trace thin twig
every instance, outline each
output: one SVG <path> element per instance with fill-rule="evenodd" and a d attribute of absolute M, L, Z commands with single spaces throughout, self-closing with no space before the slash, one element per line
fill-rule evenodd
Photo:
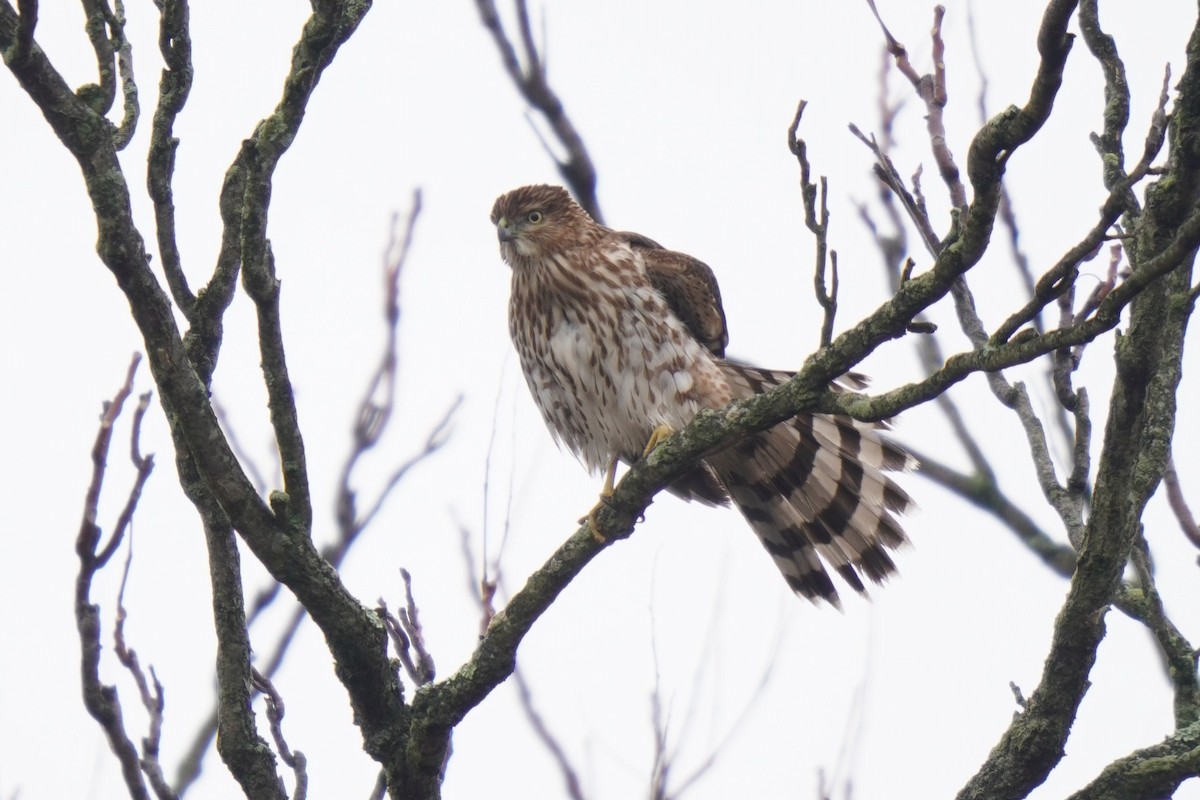
<path fill-rule="evenodd" d="M 812 184 L 812 169 L 809 163 L 809 145 L 799 135 L 800 121 L 809 102 L 802 99 L 798 105 L 791 124 L 787 129 L 787 149 L 792 151 L 800 167 L 800 197 L 804 202 L 804 223 L 816 238 L 817 251 L 812 276 L 812 282 L 818 302 L 824 311 L 821 327 L 821 348 L 833 341 L 833 319 L 838 312 L 838 253 L 829 251 L 829 210 L 827 205 L 829 186 L 823 174 L 820 179 L 821 185 L 820 202 L 817 195 L 817 187 Z M 830 278 L 828 288 L 826 282 L 827 272 Z"/>
<path fill-rule="evenodd" d="M 685 740 L 681 737 L 673 747 L 667 747 L 670 713 L 664 713 L 657 654 L 657 639 L 652 635 L 651 647 L 655 665 L 655 686 L 651 701 L 651 713 L 655 742 L 654 770 L 652 774 L 652 796 L 677 799 L 709 773 L 765 697 L 767 688 L 770 684 L 787 629 L 777 624 L 771 650 L 764 659 L 757 680 L 747 683 L 749 690 L 735 718 L 708 748 L 706 753 L 692 769 L 672 785 L 670 779 Z M 700 684 L 702 670 L 711 668 L 713 658 L 722 651 L 714 634 L 717 612 L 723 592 L 716 588 L 704 650 L 705 655 L 697 663 L 692 682 L 693 686 Z M 677 728 L 685 733 L 694 729 L 693 718 L 698 709 L 698 704 L 694 702 L 689 704 L 685 717 Z"/>
<path fill-rule="evenodd" d="M 83 518 L 76 541 L 76 552 L 80 560 L 80 570 L 76 581 L 75 612 L 81 643 L 81 676 L 84 704 L 90 714 L 101 726 L 120 764 L 126 788 L 133 800 L 150 800 L 137 750 L 125 730 L 122 707 L 115 686 L 103 684 L 99 676 L 100 646 L 100 608 L 89 599 L 92 582 L 97 572 L 102 569 L 123 538 L 143 488 L 153 468 L 153 457 L 147 456 L 136 466 L 137 474 L 118 524 L 102 553 L 96 551 L 103 533 L 96 520 L 114 425 L 132 391 L 140 354 L 134 354 L 123 384 L 111 401 L 106 402 L 92 451 L 92 478 L 85 497 Z M 134 425 L 131 436 L 138 436 L 140 426 Z"/>
<path fill-rule="evenodd" d="M 944 44 L 941 34 L 941 27 L 946 8 L 939 5 L 934 7 L 934 22 L 931 32 L 931 40 L 934 69 L 932 74 L 920 75 L 912 65 L 905 47 L 891 34 L 878 11 L 873 0 L 866 0 L 885 37 L 889 53 L 894 57 L 897 68 L 910 82 L 926 106 L 926 120 L 932 152 L 940 173 L 949 191 L 953 207 L 962 210 L 967 208 L 966 190 L 948 143 L 944 119 L 944 111 L 947 101 Z"/>
<path fill-rule="evenodd" d="M 550 754 L 558 769 L 563 782 L 566 797 L 576 800 L 584 800 L 585 796 L 578 772 L 570 760 L 558 737 L 549 727 L 546 721 L 535 705 L 531 689 L 520 667 L 513 671 L 513 679 L 518 701 L 526 718 L 538 739 Z"/>
<path fill-rule="evenodd" d="M 1057 541 L 1039 526 L 1022 508 L 1003 492 L 991 470 L 984 473 L 969 474 L 953 469 L 929 453 L 907 445 L 910 452 L 919 462 L 918 473 L 1000 520 L 1010 530 L 1055 573 L 1068 579 L 1075 569 L 1077 555 L 1074 549 Z"/>
<path fill-rule="evenodd" d="M 423 682 L 421 673 L 412 658 L 411 647 L 411 642 L 398 618 L 391 612 L 384 599 L 380 597 L 377 601 L 377 612 L 384 623 L 394 650 L 406 673 L 414 683 L 419 685 Z"/>
<path fill-rule="evenodd" d="M 806 227 L 815 235 L 816 251 L 814 269 L 814 288 L 816 299 L 824 311 L 819 343 L 820 348 L 830 344 L 836 314 L 839 283 L 836 252 L 829 251 L 828 244 L 829 215 L 827 205 L 828 186 L 824 175 L 819 178 L 820 190 L 811 182 L 811 168 L 807 155 L 807 143 L 797 134 L 807 102 L 801 99 L 788 130 L 788 147 L 796 158 L 800 168 L 801 195 L 804 208 Z M 825 280 L 829 274 L 829 286 Z"/>
<path fill-rule="evenodd" d="M 566 152 L 565 158 L 559 158 L 546 146 L 547 151 L 582 208 L 598 222 L 604 223 L 596 194 L 597 177 L 593 163 L 581 136 L 566 112 L 561 100 L 549 84 L 544 56 L 534 41 L 528 15 L 526 0 L 514 0 L 525 58 L 523 66 L 505 29 L 493 0 L 476 0 L 476 5 L 485 28 L 491 34 L 504 66 L 515 86 L 532 108 L 541 114 Z"/>
<path fill-rule="evenodd" d="M 383 598 L 377 600 L 377 612 L 386 626 L 390 640 L 400 662 L 415 685 L 422 686 L 430 683 L 434 680 L 436 672 L 433 660 L 427 649 L 419 619 L 417 606 L 412 593 L 411 576 L 407 569 L 401 568 L 400 572 L 405 588 L 405 605 L 399 611 L 399 616 L 392 614 Z"/>
<path fill-rule="evenodd" d="M 418 608 L 413 596 L 411 574 L 405 569 L 401 567 L 400 572 L 405 587 L 405 606 L 401 609 L 399 614 L 401 623 L 408 634 L 417 657 L 417 665 L 421 679 L 420 683 L 430 683 L 435 679 L 436 672 L 433 660 L 426 647 L 422 628 L 419 619 Z"/>
<path fill-rule="evenodd" d="M 1169 459 L 1163 478 L 1169 504 L 1182 531 L 1193 545 L 1200 549 L 1200 526 L 1185 499 L 1172 455 Z"/>
<path fill-rule="evenodd" d="M 578 771 L 571 762 L 559 737 L 553 732 L 534 702 L 533 693 L 519 665 L 514 663 L 513 676 L 517 700 L 535 735 L 546 749 L 558 768 L 568 797 L 574 800 L 581 800 L 585 797 Z M 502 577 L 500 561 L 498 556 L 489 576 L 487 570 L 488 558 L 485 552 L 480 560 L 484 565 L 484 576 L 480 577 L 476 567 L 477 558 L 471 545 L 470 533 L 466 527 L 460 525 L 462 554 L 468 577 L 467 588 L 470 595 L 479 606 L 481 613 L 480 638 L 484 637 L 490 624 L 496 613 L 494 602 Z M 510 520 L 506 512 L 504 526 L 507 532 Z"/>
<path fill-rule="evenodd" d="M 166 780 L 161 766 L 160 750 L 165 704 L 163 688 L 152 666 L 150 668 L 150 682 L 141 666 L 136 651 L 126 645 L 124 627 L 127 616 L 124 598 L 133 559 L 133 529 L 130 521 L 127 551 L 116 601 L 116 614 L 113 633 L 114 653 L 135 681 L 140 699 L 149 719 L 149 732 L 142 740 L 141 766 L 159 800 L 174 800 L 177 796 Z M 134 422 L 134 431 L 131 437 L 131 461 L 139 471 L 152 468 L 152 456 L 141 456 L 139 442 L 141 420 L 149 404 L 150 392 L 141 396 Z"/>
<path fill-rule="evenodd" d="M 291 800 L 305 800 L 307 796 L 308 779 L 306 767 L 307 763 L 306 758 L 300 750 L 293 751 L 287 744 L 282 731 L 282 721 L 285 714 L 284 701 L 270 680 L 253 668 L 251 668 L 251 681 L 254 689 L 264 697 L 272 737 L 281 758 L 293 771 L 296 781 L 295 789 Z"/>

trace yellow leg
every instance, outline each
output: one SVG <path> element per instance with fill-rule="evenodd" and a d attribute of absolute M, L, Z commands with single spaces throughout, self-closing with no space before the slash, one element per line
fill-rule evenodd
<path fill-rule="evenodd" d="M 667 438 L 675 432 L 667 424 L 659 424 L 653 431 L 643 451 L 643 459 L 647 456 L 660 444 Z"/>
<path fill-rule="evenodd" d="M 598 502 L 584 518 L 580 519 L 580 523 L 586 522 L 590 525 L 594 539 L 603 544 L 606 540 L 598 526 L 596 515 L 612 496 L 614 489 L 614 484 L 617 459 L 613 458 L 609 463 L 605 471 L 605 477 Z"/>
<path fill-rule="evenodd" d="M 605 478 L 600 495 L 602 499 L 606 499 L 612 496 L 614 488 L 615 473 L 618 459 L 614 458 L 609 463 L 605 473 Z"/>
<path fill-rule="evenodd" d="M 614 489 L 614 484 L 617 461 L 614 457 L 609 463 L 605 471 L 605 478 L 600 494 L 600 500 L 586 516 L 580 520 L 581 525 L 585 520 L 590 526 L 595 539 L 602 544 L 607 540 L 600 531 L 597 522 L 596 515 L 612 496 Z M 643 459 L 647 456 L 663 441 L 675 432 L 667 424 L 660 424 L 653 431 L 643 451 Z"/>

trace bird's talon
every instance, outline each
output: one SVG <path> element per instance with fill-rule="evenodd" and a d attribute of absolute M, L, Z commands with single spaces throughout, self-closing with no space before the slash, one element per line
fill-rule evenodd
<path fill-rule="evenodd" d="M 588 513 L 577 520 L 580 525 L 586 522 L 590 523 L 595 527 L 596 514 L 600 511 L 602 507 L 613 507 L 611 501 L 614 492 L 609 491 L 600 493 L 598 502 Z"/>
<path fill-rule="evenodd" d="M 593 536 L 597 542 L 604 544 L 607 540 L 601 532 L 597 520 L 597 515 L 602 508 L 607 507 L 612 507 L 611 500 L 613 496 L 613 491 L 611 485 L 606 485 L 600 493 L 598 503 L 584 516 L 579 519 L 580 524 L 587 523 L 592 530 Z"/>
<path fill-rule="evenodd" d="M 596 514 L 605 501 L 602 496 L 602 501 L 594 508 L 590 511 L 582 521 L 586 521 L 590 528 L 594 539 L 600 544 L 605 544 L 607 541 L 606 537 L 602 534 L 596 519 Z"/>
<path fill-rule="evenodd" d="M 665 424 L 659 424 L 653 431 L 643 451 L 642 457 L 645 458 L 660 444 L 674 433 L 674 430 L 669 426 Z"/>

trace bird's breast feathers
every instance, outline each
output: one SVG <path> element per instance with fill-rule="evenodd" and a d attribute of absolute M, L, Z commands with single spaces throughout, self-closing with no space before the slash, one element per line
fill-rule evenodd
<path fill-rule="evenodd" d="M 670 314 L 660 296 L 648 282 L 634 277 L 622 289 L 619 302 L 556 305 L 536 309 L 545 322 L 545 336 L 517 342 L 522 364 L 536 402 L 554 433 L 593 470 L 601 469 L 613 455 L 635 461 L 651 432 L 661 424 L 680 429 L 703 407 L 713 404 L 703 401 L 699 388 L 721 378 L 709 355 Z M 542 296 L 552 304 L 554 295 Z"/>

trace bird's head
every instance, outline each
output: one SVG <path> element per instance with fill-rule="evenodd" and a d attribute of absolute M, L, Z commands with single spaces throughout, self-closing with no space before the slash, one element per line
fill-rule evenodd
<path fill-rule="evenodd" d="M 496 228 L 502 255 L 511 266 L 519 259 L 536 259 L 557 253 L 570 246 L 575 238 L 572 234 L 593 226 L 592 220 L 562 187 L 550 185 L 532 185 L 519 188 L 502 195 L 495 201 L 490 218 Z"/>

